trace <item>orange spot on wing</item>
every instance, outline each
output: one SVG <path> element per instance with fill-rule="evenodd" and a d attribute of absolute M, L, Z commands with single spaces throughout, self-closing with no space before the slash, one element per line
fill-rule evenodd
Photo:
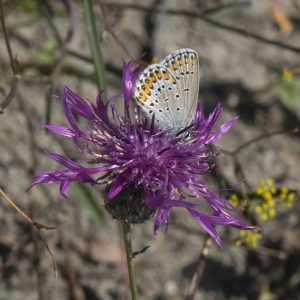
<path fill-rule="evenodd" d="M 177 70 L 178 65 L 175 63 L 173 64 L 169 64 L 169 69 L 172 70 Z"/>
<path fill-rule="evenodd" d="M 152 81 L 147 81 L 149 82 L 145 82 L 144 85 L 146 89 L 147 90 L 148 90 L 152 89 L 153 85 Z"/>
<path fill-rule="evenodd" d="M 162 77 L 162 73 L 157 71 L 156 70 L 155 75 L 157 79 L 161 79 Z"/>
<path fill-rule="evenodd" d="M 147 96 L 145 95 L 140 94 L 138 98 L 138 101 L 143 104 L 146 100 L 147 98 Z"/>
<path fill-rule="evenodd" d="M 169 80 L 170 77 L 168 73 L 164 73 L 163 76 L 164 74 L 164 79 L 167 80 Z"/>

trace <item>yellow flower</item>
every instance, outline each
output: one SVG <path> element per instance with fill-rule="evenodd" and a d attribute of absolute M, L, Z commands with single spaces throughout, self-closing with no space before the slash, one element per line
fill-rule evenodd
<path fill-rule="evenodd" d="M 282 74 L 282 79 L 285 81 L 289 81 L 293 79 L 293 74 L 288 68 L 284 68 Z"/>

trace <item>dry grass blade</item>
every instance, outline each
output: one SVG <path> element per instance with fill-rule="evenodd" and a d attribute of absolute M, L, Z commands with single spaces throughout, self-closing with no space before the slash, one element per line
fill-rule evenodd
<path fill-rule="evenodd" d="M 37 222 L 33 220 L 16 205 L 7 195 L 0 187 L 0 196 L 14 209 L 30 224 L 34 226 L 38 231 L 41 238 L 45 247 L 49 254 L 53 262 L 54 276 L 55 277 L 57 277 L 57 273 L 58 274 L 56 261 L 54 257 L 41 230 L 44 229 L 48 230 L 55 229 L 55 227 L 51 227 Z"/>

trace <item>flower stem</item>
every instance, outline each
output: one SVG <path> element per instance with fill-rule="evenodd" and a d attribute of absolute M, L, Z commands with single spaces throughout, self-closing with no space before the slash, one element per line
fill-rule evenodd
<path fill-rule="evenodd" d="M 137 300 L 138 298 L 137 288 L 136 283 L 134 268 L 133 261 L 133 257 L 131 239 L 131 235 L 130 224 L 128 224 L 124 222 L 122 222 L 122 226 L 124 243 L 126 252 L 128 270 L 128 274 L 130 283 L 131 294 L 132 300 Z"/>
<path fill-rule="evenodd" d="M 98 87 L 100 91 L 104 91 L 104 99 L 106 99 L 106 83 L 105 68 L 103 59 L 100 47 L 100 43 L 98 34 L 96 28 L 95 20 L 93 10 L 93 5 L 91 0 L 84 0 L 84 10 L 86 19 L 87 27 L 87 32 L 94 64 L 96 77 L 96 82 Z"/>
<path fill-rule="evenodd" d="M 202 249 L 201 249 L 197 264 L 196 270 L 193 276 L 188 292 L 186 299 L 187 300 L 193 300 L 200 282 L 204 269 L 206 263 L 206 259 L 209 253 L 209 251 L 211 243 L 211 238 L 207 234 L 206 237 L 203 243 Z"/>

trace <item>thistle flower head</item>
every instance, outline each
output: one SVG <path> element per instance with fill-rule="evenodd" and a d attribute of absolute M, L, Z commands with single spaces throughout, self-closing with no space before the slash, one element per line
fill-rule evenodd
<path fill-rule="evenodd" d="M 44 127 L 53 132 L 64 137 L 73 139 L 75 147 L 84 154 L 92 165 L 83 166 L 68 158 L 58 154 L 48 153 L 48 156 L 60 164 L 63 168 L 52 171 L 45 171 L 38 173 L 32 185 L 43 183 L 60 184 L 60 195 L 66 197 L 65 193 L 70 184 L 75 181 L 93 185 L 106 185 L 106 200 L 112 203 L 131 190 L 133 195 L 140 195 L 134 200 L 143 202 L 142 206 L 150 211 L 141 215 L 151 217 L 155 211 L 154 235 L 162 223 L 167 230 L 171 208 L 182 208 L 203 227 L 220 246 L 221 240 L 214 225 L 230 225 L 245 230 L 254 228 L 245 224 L 235 216 L 238 210 L 225 199 L 219 196 L 218 192 L 208 188 L 200 176 L 214 168 L 210 160 L 220 153 L 211 144 L 219 139 L 235 122 L 237 118 L 232 119 L 213 131 L 221 112 L 221 106 L 217 105 L 208 118 L 204 117 L 202 105 L 199 101 L 193 123 L 185 130 L 177 135 L 154 126 L 154 119 L 149 120 L 135 107 L 133 112 L 129 110 L 133 87 L 140 68 L 133 69 L 133 63 L 124 64 L 122 80 L 123 86 L 123 93 L 118 97 L 125 102 L 123 114 L 115 106 L 116 96 L 105 104 L 100 93 L 95 104 L 83 98 L 66 86 L 62 87 L 62 101 L 69 128 L 56 125 L 45 125 Z M 76 122 L 75 115 L 85 119 L 87 124 L 84 128 Z M 205 206 L 209 206 L 210 215 L 200 210 Z"/>

